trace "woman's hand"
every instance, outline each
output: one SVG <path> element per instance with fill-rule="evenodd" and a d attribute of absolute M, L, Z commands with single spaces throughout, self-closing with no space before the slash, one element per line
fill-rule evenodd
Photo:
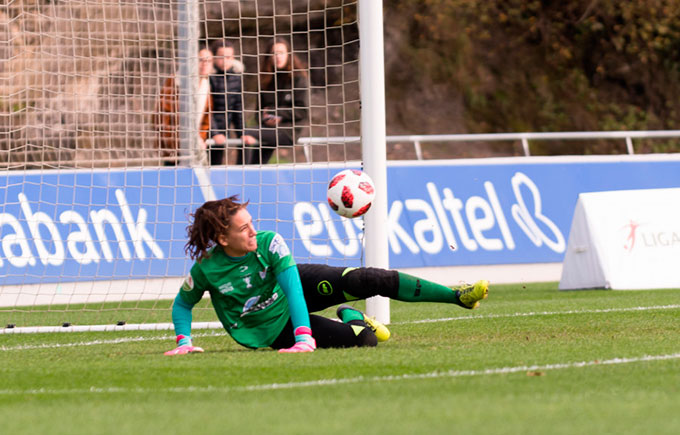
<path fill-rule="evenodd" d="M 257 143 L 257 142 L 256 138 L 250 135 L 243 135 L 241 138 L 244 145 L 253 145 Z"/>
<path fill-rule="evenodd" d="M 164 353 L 165 356 L 183 355 L 190 353 L 202 353 L 205 351 L 201 348 L 196 346 L 188 345 L 182 345 Z"/>
<path fill-rule="evenodd" d="M 295 345 L 289 348 L 279 350 L 279 353 L 296 353 L 313 352 L 316 347 L 306 342 L 296 342 Z"/>
<path fill-rule="evenodd" d="M 189 353 L 201 353 L 205 351 L 201 348 L 193 345 L 191 339 L 191 337 L 179 334 L 176 338 L 177 346 L 176 348 L 166 352 L 163 354 L 166 356 L 183 355 Z"/>
<path fill-rule="evenodd" d="M 294 333 L 296 342 L 292 347 L 284 349 L 280 349 L 278 353 L 294 353 L 313 352 L 316 348 L 316 341 L 312 336 L 312 332 L 310 328 L 303 326 L 296 328 Z"/>
<path fill-rule="evenodd" d="M 282 118 L 280 116 L 276 116 L 272 114 L 269 112 L 265 112 L 263 116 L 263 122 L 266 126 L 273 127 L 274 127 L 280 123 Z"/>

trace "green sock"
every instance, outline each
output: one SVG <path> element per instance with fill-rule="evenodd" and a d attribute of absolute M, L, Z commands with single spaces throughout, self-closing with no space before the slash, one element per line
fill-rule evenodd
<path fill-rule="evenodd" d="M 349 323 L 355 320 L 360 320 L 365 326 L 363 313 L 358 310 L 352 309 L 345 309 L 341 311 L 340 316 L 343 323 Z"/>
<path fill-rule="evenodd" d="M 455 291 L 445 286 L 438 284 L 419 278 L 404 273 L 398 272 L 399 277 L 398 300 L 409 302 L 436 302 L 459 303 L 458 297 Z"/>

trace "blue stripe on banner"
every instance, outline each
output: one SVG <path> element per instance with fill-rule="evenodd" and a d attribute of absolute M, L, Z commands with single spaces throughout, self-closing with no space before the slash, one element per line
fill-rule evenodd
<path fill-rule="evenodd" d="M 388 167 L 389 241 L 391 268 L 560 262 L 563 258 L 574 208 L 579 193 L 596 191 L 680 187 L 680 160 L 619 159 L 610 161 L 543 159 L 538 163 L 512 158 L 490 164 L 483 161 L 402 164 Z M 141 170 L 0 172 L 0 285 L 82 280 L 121 279 L 178 276 L 186 274 L 192 263 L 184 257 L 187 215 L 203 203 L 205 197 L 194 171 L 186 167 Z M 325 187 L 336 170 L 325 166 L 268 168 L 212 168 L 207 172 L 216 198 L 235 194 L 251 202 L 250 210 L 259 228 L 278 231 L 288 241 L 298 262 L 321 262 L 339 265 L 360 265 L 362 221 L 341 219 L 328 208 Z"/>

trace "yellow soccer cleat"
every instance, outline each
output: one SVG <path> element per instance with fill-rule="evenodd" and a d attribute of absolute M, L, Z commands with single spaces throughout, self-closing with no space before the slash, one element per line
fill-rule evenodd
<path fill-rule="evenodd" d="M 462 306 L 469 309 L 476 309 L 480 304 L 480 300 L 488 298 L 488 293 L 489 281 L 485 280 L 479 280 L 474 285 L 468 284 L 463 285 L 454 289 L 456 291 Z"/>
<path fill-rule="evenodd" d="M 385 325 L 373 318 L 369 317 L 364 314 L 364 320 L 369 327 L 375 334 L 379 342 L 384 342 L 389 339 L 391 334 L 389 330 Z"/>
<path fill-rule="evenodd" d="M 363 317 L 363 320 L 369 328 L 373 331 L 377 338 L 378 342 L 383 342 L 387 341 L 390 337 L 390 331 L 385 325 L 373 318 L 369 317 L 361 311 L 349 305 L 344 304 L 337 307 L 337 313 L 338 317 L 342 320 L 343 316 L 342 312 L 346 310 L 350 310 Z"/>

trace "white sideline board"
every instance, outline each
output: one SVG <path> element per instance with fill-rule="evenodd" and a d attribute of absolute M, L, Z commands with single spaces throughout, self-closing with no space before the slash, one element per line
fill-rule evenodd
<path fill-rule="evenodd" d="M 627 290 L 633 289 L 680 288 L 680 188 L 665 188 L 581 193 L 578 198 L 573 217 L 559 285 L 560 290 L 599 288 Z"/>

